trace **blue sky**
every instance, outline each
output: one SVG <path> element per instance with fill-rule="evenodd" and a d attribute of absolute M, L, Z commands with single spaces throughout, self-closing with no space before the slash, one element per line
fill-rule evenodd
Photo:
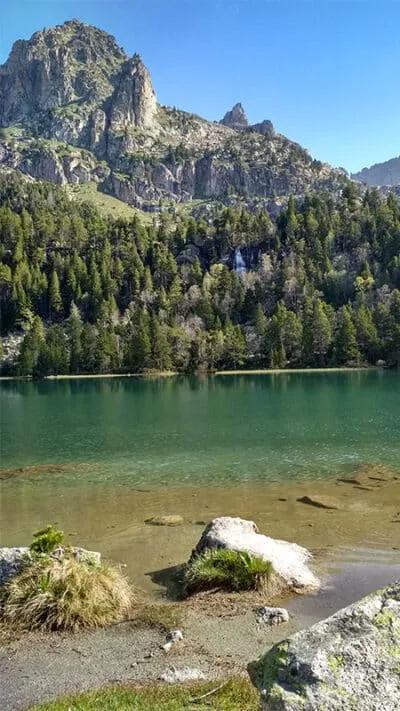
<path fill-rule="evenodd" d="M 252 123 L 270 118 L 278 130 L 309 149 L 316 158 L 353 170 L 400 155 L 400 2 L 395 0 L 182 0 L 8 0 L 2 0 L 0 23 L 0 63 L 6 60 L 13 42 L 19 38 L 29 38 L 34 31 L 75 17 L 98 26 L 114 35 L 130 55 L 138 50 L 151 72 L 159 102 L 197 113 L 209 119 L 219 119 L 237 100 L 242 102 Z"/>

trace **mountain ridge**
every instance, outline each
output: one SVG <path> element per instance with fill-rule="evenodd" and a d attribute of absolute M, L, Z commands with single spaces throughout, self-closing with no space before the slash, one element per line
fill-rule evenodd
<path fill-rule="evenodd" d="M 400 155 L 389 160 L 377 163 L 369 167 L 366 167 L 351 176 L 353 179 L 372 187 L 391 186 L 400 186 Z"/>
<path fill-rule="evenodd" d="M 139 55 L 128 56 L 112 36 L 102 30 L 76 20 L 70 20 L 63 24 L 34 33 L 30 40 L 17 40 L 7 60 L 0 68 L 0 165 L 16 169 L 32 177 L 62 184 L 96 182 L 101 190 L 141 209 L 156 210 L 161 202 L 185 203 L 194 199 L 217 200 L 230 204 L 240 200 L 263 207 L 274 201 L 280 202 L 292 194 L 301 196 L 310 191 L 322 189 L 338 192 L 346 179 L 345 172 L 314 160 L 305 149 L 276 132 L 269 118 L 255 125 L 249 125 L 242 105 L 238 104 L 219 122 L 211 122 L 191 113 L 160 105 L 157 101 L 150 74 Z"/>

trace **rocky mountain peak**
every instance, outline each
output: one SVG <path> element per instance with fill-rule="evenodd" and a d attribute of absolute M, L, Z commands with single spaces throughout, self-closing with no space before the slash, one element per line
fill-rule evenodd
<path fill-rule="evenodd" d="M 337 189 L 344 179 L 340 173 L 315 161 L 301 147 L 275 132 L 269 119 L 250 126 L 241 102 L 234 105 L 219 123 L 206 121 L 199 116 L 157 104 L 150 74 L 139 55 L 128 56 L 106 32 L 72 18 L 62 25 L 36 32 L 30 39 L 16 42 L 6 63 L 0 67 L 0 161 L 0 169 L 17 169 L 30 176 L 63 184 L 96 183 L 101 190 L 142 209 L 158 209 L 160 200 L 187 202 L 193 199 L 265 204 L 289 194 L 300 195 L 312 189 Z"/>
<path fill-rule="evenodd" d="M 117 44 L 114 38 L 103 31 L 75 20 L 71 20 L 61 25 L 37 32 L 28 40 L 20 40 L 15 43 L 8 59 L 4 65 L 0 67 L 0 126 L 5 126 L 32 118 L 37 119 L 40 112 L 51 110 L 77 102 L 92 100 L 98 101 L 107 97 L 112 92 L 112 77 L 127 58 L 126 54 Z"/>
<path fill-rule="evenodd" d="M 231 110 L 227 112 L 223 118 L 220 123 L 226 126 L 236 130 L 241 130 L 246 129 L 249 125 L 246 114 L 243 107 L 240 102 L 235 104 Z"/>

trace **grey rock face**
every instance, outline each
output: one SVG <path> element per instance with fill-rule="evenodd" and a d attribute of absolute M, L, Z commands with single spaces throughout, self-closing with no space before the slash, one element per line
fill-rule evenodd
<path fill-rule="evenodd" d="M 365 183 L 370 186 L 393 186 L 400 185 L 400 156 L 394 158 L 384 162 L 376 164 L 368 168 L 363 168 L 360 172 L 352 174 L 352 178 L 361 182 Z"/>
<path fill-rule="evenodd" d="M 21 572 L 24 568 L 32 563 L 32 556 L 28 547 L 0 547 L 0 586 L 8 582 L 13 577 Z M 72 550 L 75 558 L 80 561 L 99 565 L 101 560 L 101 554 L 98 552 L 91 551 L 75 546 Z M 64 554 L 64 547 L 59 547 L 53 551 L 52 557 L 62 558 Z"/>
<path fill-rule="evenodd" d="M 265 136 L 268 138 L 273 138 L 275 135 L 275 130 L 273 125 L 270 120 L 263 120 L 262 122 L 255 124 L 251 125 L 250 130 Z"/>
<path fill-rule="evenodd" d="M 261 690 L 263 711 L 391 711 L 398 711 L 400 703 L 400 583 L 398 582 L 353 604 L 307 630 L 302 631 L 275 646 L 259 661 L 248 666 L 250 674 Z"/>
<path fill-rule="evenodd" d="M 123 65 L 117 81 L 117 85 L 111 99 L 111 106 L 109 114 L 110 129 L 116 133 L 125 131 L 130 126 L 151 126 L 153 121 L 157 106 L 155 94 L 152 85 L 150 75 L 139 56 L 135 56 Z"/>
<path fill-rule="evenodd" d="M 28 119 L 36 119 L 39 113 L 82 101 L 86 103 L 102 100 L 112 92 L 111 77 L 126 59 L 126 55 L 117 45 L 114 39 L 105 32 L 75 20 L 50 29 L 35 33 L 29 41 L 20 40 L 15 43 L 8 60 L 0 69 L 0 126 L 5 126 Z"/>
<path fill-rule="evenodd" d="M 0 585 L 2 585 L 19 573 L 31 562 L 31 556 L 28 547 L 14 547 L 10 548 L 4 547 L 0 549 Z"/>
<path fill-rule="evenodd" d="M 241 103 L 236 103 L 231 110 L 226 113 L 220 123 L 235 130 L 242 130 L 247 128 L 249 124 L 243 107 Z"/>

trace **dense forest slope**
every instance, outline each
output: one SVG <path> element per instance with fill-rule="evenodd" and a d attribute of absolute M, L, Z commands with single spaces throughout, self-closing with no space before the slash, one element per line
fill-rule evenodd
<path fill-rule="evenodd" d="M 35 33 L 30 40 L 16 42 L 6 63 L 0 67 L 0 167 L 17 168 L 25 174 L 62 185 L 68 183 L 75 185 L 96 182 L 100 189 L 136 207 L 152 211 L 160 209 L 160 201 L 184 203 L 193 199 L 219 200 L 231 205 L 243 200 L 248 204 L 273 207 L 289 194 L 302 195 L 309 190 L 327 189 L 336 193 L 347 179 L 345 173 L 313 159 L 303 148 L 276 132 L 268 119 L 250 127 L 241 104 L 237 104 L 219 123 L 206 121 L 198 116 L 158 104 L 149 73 L 138 54 L 129 58 L 109 34 L 73 19 L 57 27 Z"/>
<path fill-rule="evenodd" d="M 389 365 L 400 364 L 400 203 L 392 193 L 385 200 L 374 191 L 360 195 L 355 184 L 349 184 L 337 201 L 328 194 L 313 195 L 297 201 L 293 197 L 274 220 L 268 214 L 223 207 L 206 220 L 165 212 L 144 224 L 136 215 L 130 220 L 106 218 L 89 205 L 71 201 L 65 189 L 46 183 L 34 183 L 12 174 L 0 180 L 0 296 L 4 373 L 41 375 L 63 373 L 139 372 L 148 369 L 190 371 L 206 369 L 264 366 L 279 367 L 373 364 L 382 359 Z"/>
<path fill-rule="evenodd" d="M 368 168 L 364 168 L 359 172 L 352 175 L 352 178 L 361 182 L 369 186 L 400 186 L 400 156 L 384 162 L 376 164 Z"/>

